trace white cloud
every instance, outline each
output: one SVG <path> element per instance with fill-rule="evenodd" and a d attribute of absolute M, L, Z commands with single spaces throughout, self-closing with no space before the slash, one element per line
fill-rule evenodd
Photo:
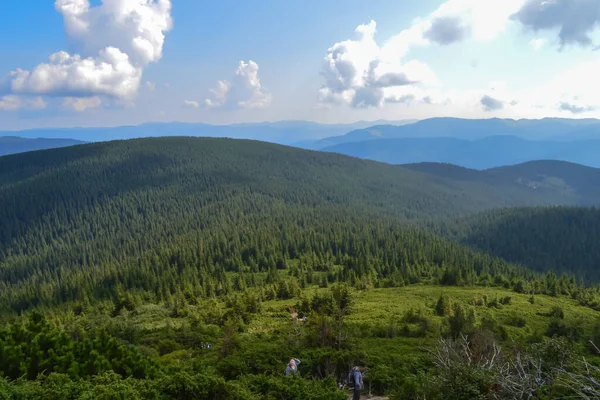
<path fill-rule="evenodd" d="M 146 81 L 145 84 L 145 86 L 149 89 L 147 90 L 154 91 L 156 88 L 156 84 L 150 81 Z"/>
<path fill-rule="evenodd" d="M 374 20 L 368 24 L 359 26 L 355 31 L 356 39 L 336 43 L 330 48 L 324 60 L 322 74 L 325 79 L 325 85 L 319 90 L 319 101 L 323 104 L 348 104 L 356 108 L 379 107 L 384 105 L 386 101 L 393 102 L 410 97 L 414 101 L 416 89 L 420 86 L 425 85 L 435 86 L 439 84 L 436 76 L 427 65 L 416 60 L 402 62 L 402 58 L 413 43 L 423 42 L 421 26 L 406 30 L 397 35 L 380 47 L 375 40 L 376 24 Z"/>
<path fill-rule="evenodd" d="M 240 61 L 234 77 L 231 82 L 227 81 L 218 81 L 217 88 L 210 89 L 212 97 L 206 98 L 204 102 L 207 107 L 223 107 L 232 109 L 239 108 L 264 108 L 270 105 L 272 100 L 272 96 L 262 85 L 258 76 L 259 65 L 251 60 L 247 63 Z"/>
<path fill-rule="evenodd" d="M 539 51 L 547 42 L 547 40 L 545 39 L 539 38 L 535 38 L 530 41 L 530 45 L 534 48 L 535 51 Z"/>
<path fill-rule="evenodd" d="M 102 100 L 97 96 L 87 98 L 80 98 L 68 97 L 64 99 L 63 103 L 63 107 L 69 108 L 74 110 L 78 112 L 82 112 L 87 109 L 96 108 L 102 105 Z"/>
<path fill-rule="evenodd" d="M 600 70 L 600 58 L 594 60 L 581 63 L 559 74 L 554 78 L 531 93 L 537 103 L 546 104 L 550 107 L 557 109 L 564 113 L 575 114 L 584 114 L 600 109 L 600 99 L 597 94 L 600 93 L 600 81 L 597 77 Z"/>
<path fill-rule="evenodd" d="M 511 15 L 518 11 L 526 0 L 448 0 L 427 18 L 425 25 L 427 26 L 424 36 L 432 42 L 440 44 L 449 44 L 471 38 L 477 41 L 488 41 L 493 39 L 505 30 Z"/>
<path fill-rule="evenodd" d="M 20 98 L 17 96 L 5 96 L 1 98 L 0 99 L 0 110 L 7 111 L 14 111 L 20 109 L 22 104 Z"/>
<path fill-rule="evenodd" d="M 0 98 L 0 110 L 5 111 L 15 111 L 20 109 L 24 109 L 35 110 L 45 109 L 47 106 L 46 102 L 41 97 L 27 98 L 23 98 L 18 96 L 12 95 L 7 95 Z"/>
<path fill-rule="evenodd" d="M 199 107 L 199 103 L 197 101 L 189 100 L 184 100 L 184 107 L 189 108 L 197 108 Z"/>
<path fill-rule="evenodd" d="M 0 90 L 14 94 L 30 94 L 65 97 L 82 97 L 105 96 L 123 99 L 131 99 L 138 92 L 144 68 L 150 63 L 158 61 L 161 57 L 166 32 L 170 30 L 172 22 L 170 16 L 171 0 L 103 0 L 102 4 L 92 7 L 89 0 L 55 0 L 55 9 L 63 14 L 66 33 L 77 53 L 61 51 L 50 56 L 49 62 L 40 64 L 31 71 L 19 69 L 12 71 L 0 85 Z"/>
<path fill-rule="evenodd" d="M 336 43 L 329 49 L 324 60 L 322 74 L 325 79 L 325 84 L 319 91 L 319 103 L 324 104 L 348 104 L 354 107 L 381 107 L 387 102 L 396 102 L 400 99 L 409 99 L 431 104 L 433 96 L 423 92 L 423 88 L 436 87 L 440 84 L 433 71 L 425 64 L 416 60 L 403 61 L 410 49 L 416 46 L 425 46 L 433 44 L 447 45 L 469 39 L 484 41 L 493 39 L 504 30 L 510 20 L 510 16 L 519 10 L 525 0 L 448 0 L 426 18 L 418 19 L 408 28 L 403 30 L 380 45 L 375 40 L 376 24 L 374 20 L 367 24 L 358 26 L 355 31 L 355 39 Z M 403 87 L 401 97 L 396 94 Z"/>
<path fill-rule="evenodd" d="M 522 90 L 511 89 L 505 82 L 492 82 L 486 90 L 480 91 L 469 91 L 450 94 L 453 104 L 458 105 L 464 109 L 482 109 L 488 112 L 500 113 L 505 116 L 543 117 L 550 116 L 561 116 L 565 117 L 582 116 L 595 117 L 600 109 L 600 99 L 596 93 L 600 93 L 600 82 L 597 78 L 597 73 L 600 69 L 600 58 L 592 61 L 581 63 L 557 74 L 552 78 L 546 81 Z"/>
<path fill-rule="evenodd" d="M 142 70 L 132 65 L 129 60 L 128 55 L 113 47 L 109 47 L 101 51 L 97 57 L 84 59 L 77 55 L 72 56 L 65 52 L 56 53 L 50 56 L 50 62 L 38 65 L 32 72 L 18 69 L 10 73 L 7 86 L 9 92 L 17 94 L 60 96 L 70 96 L 77 97 L 81 96 L 102 95 L 119 98 L 129 98 L 137 91 L 141 77 Z"/>

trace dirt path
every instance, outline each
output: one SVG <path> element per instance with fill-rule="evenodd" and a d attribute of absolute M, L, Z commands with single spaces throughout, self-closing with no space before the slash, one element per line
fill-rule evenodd
<path fill-rule="evenodd" d="M 387 397 L 374 396 L 370 397 L 367 395 L 361 395 L 361 400 L 389 400 L 389 398 Z M 348 399 L 352 399 L 352 394 L 350 394 Z"/>

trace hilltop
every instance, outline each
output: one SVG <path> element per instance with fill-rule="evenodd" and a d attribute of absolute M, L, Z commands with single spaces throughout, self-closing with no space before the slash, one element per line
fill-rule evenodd
<path fill-rule="evenodd" d="M 0 136 L 0 156 L 38 150 L 42 150 L 56 148 L 71 146 L 79 144 L 83 144 L 86 142 L 72 139 L 56 139 L 40 138 L 30 139 L 13 136 Z"/>

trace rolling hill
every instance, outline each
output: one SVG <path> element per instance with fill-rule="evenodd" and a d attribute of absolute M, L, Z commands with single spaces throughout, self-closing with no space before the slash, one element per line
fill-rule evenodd
<path fill-rule="evenodd" d="M 38 150 L 57 148 L 71 146 L 86 143 L 78 140 L 68 139 L 52 139 L 42 138 L 30 139 L 13 136 L 0 136 L 0 156 Z"/>
<path fill-rule="evenodd" d="M 0 157 L 0 219 L 4 222 L 0 234 L 0 273 L 3 301 L 18 309 L 30 307 L 33 301 L 49 301 L 68 288 L 70 294 L 62 299 L 101 295 L 105 290 L 114 291 L 111 281 L 125 281 L 134 289 L 141 270 L 174 285 L 182 282 L 175 276 L 163 276 L 171 270 L 151 260 L 159 255 L 170 260 L 196 260 L 183 263 L 262 270 L 286 253 L 292 258 L 315 246 L 353 246 L 344 242 L 359 237 L 381 236 L 381 240 L 392 243 L 401 239 L 388 237 L 391 232 L 401 232 L 411 224 L 427 225 L 429 221 L 500 207 L 517 206 L 599 204 L 600 198 L 591 194 L 599 185 L 598 170 L 579 166 L 544 163 L 476 173 L 477 179 L 463 179 L 474 172 L 454 167 L 394 166 L 337 155 L 303 150 L 268 143 L 227 139 L 159 138 L 101 143 Z M 412 232 L 404 240 L 416 240 L 424 246 L 439 240 Z M 533 186 L 521 178 L 536 179 L 543 172 L 549 185 Z M 204 243 L 202 252 L 188 254 L 188 249 L 197 248 L 199 242 Z M 434 170 L 459 172 L 438 173 Z"/>

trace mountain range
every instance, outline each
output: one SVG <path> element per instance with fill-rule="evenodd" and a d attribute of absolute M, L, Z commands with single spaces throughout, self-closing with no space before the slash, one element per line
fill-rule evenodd
<path fill-rule="evenodd" d="M 11 135 L 0 140 L 0 155 L 32 150 L 78 144 L 83 141 L 94 142 L 149 137 L 185 136 L 190 137 L 220 137 L 257 140 L 307 149 L 343 154 L 359 158 L 394 164 L 407 164 L 424 162 L 447 163 L 480 170 L 522 163 L 537 160 L 558 160 L 600 168 L 600 120 L 590 119 L 566 119 L 550 118 L 534 120 L 431 118 L 419 121 L 410 120 L 390 121 L 363 121 L 350 124 L 321 124 L 304 121 L 289 121 L 224 125 L 215 125 L 188 123 L 156 123 L 108 128 L 41 129 L 15 132 L 0 132 L 0 136 Z"/>
<path fill-rule="evenodd" d="M 228 125 L 214 125 L 199 123 L 184 123 L 180 122 L 164 123 L 148 123 L 135 126 L 130 126 L 83 128 L 57 128 L 37 129 L 18 131 L 0 131 L 0 136 L 18 136 L 22 138 L 32 138 L 73 139 L 89 142 L 93 142 L 151 137 L 188 136 L 193 137 L 220 137 L 259 140 L 281 144 L 308 143 L 330 136 L 339 136 L 353 130 L 360 129 L 379 124 L 387 124 L 391 126 L 415 122 L 413 119 L 404 121 L 361 121 L 349 124 L 323 124 L 307 121 L 289 121 L 254 123 L 244 123 Z"/>
<path fill-rule="evenodd" d="M 322 151 L 338 153 L 360 158 L 395 164 L 403 164 L 423 162 L 449 163 L 469 168 L 484 169 L 517 164 L 535 160 L 556 160 L 572 162 L 594 167 L 600 167 L 600 139 L 575 141 L 550 141 L 542 140 L 536 141 L 524 139 L 514 136 L 493 136 L 481 139 L 471 140 L 441 137 L 437 138 L 419 138 L 375 139 L 366 141 L 345 143 L 323 148 Z"/>
<path fill-rule="evenodd" d="M 467 140 L 475 140 L 498 136 L 515 136 L 523 139 L 534 140 L 565 141 L 600 140 L 600 120 L 592 119 L 571 119 L 549 118 L 534 120 L 525 119 L 519 120 L 493 118 L 489 119 L 430 118 L 402 126 L 384 125 L 374 125 L 367 128 L 353 130 L 344 135 L 325 138 L 310 144 L 307 148 L 318 150 L 345 143 L 350 143 L 381 139 L 415 138 L 451 138 Z"/>

